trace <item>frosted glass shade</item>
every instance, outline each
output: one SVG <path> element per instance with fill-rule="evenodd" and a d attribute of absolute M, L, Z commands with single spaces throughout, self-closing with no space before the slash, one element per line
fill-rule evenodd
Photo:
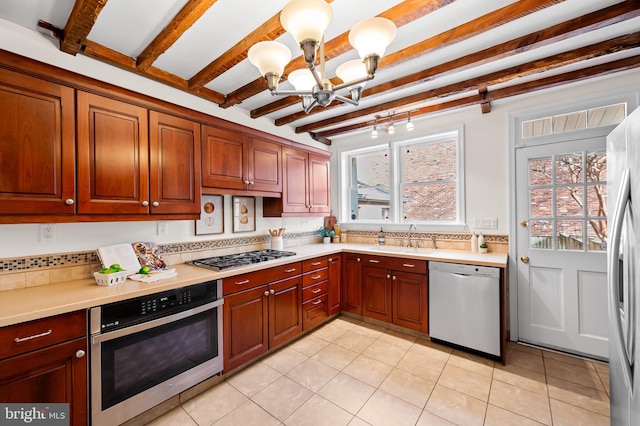
<path fill-rule="evenodd" d="M 296 90 L 311 91 L 316 84 L 316 82 L 309 69 L 297 69 L 288 74 L 288 81 L 293 85 Z"/>
<path fill-rule="evenodd" d="M 293 36 L 297 43 L 310 39 L 319 42 L 321 39 L 332 18 L 332 10 L 329 4 L 322 0 L 293 0 L 282 9 L 280 16 L 280 20 L 283 28 Z"/>
<path fill-rule="evenodd" d="M 357 59 L 348 61 L 340 65 L 336 70 L 336 75 L 345 83 L 369 76 L 368 75 L 366 68 L 362 61 Z M 364 88 L 365 82 L 358 84 Z"/>
<path fill-rule="evenodd" d="M 358 22 L 351 30 L 349 34 L 349 42 L 358 52 L 362 60 L 369 55 L 375 54 L 381 57 L 384 55 L 386 49 L 395 37 L 396 32 L 396 28 L 394 23 L 387 18 L 374 17 Z"/>
<path fill-rule="evenodd" d="M 273 41 L 264 41 L 255 44 L 248 50 L 248 60 L 261 71 L 259 72 L 264 76 L 269 73 L 274 73 L 281 77 L 285 66 L 291 61 L 291 53 L 288 47 L 281 43 Z"/>

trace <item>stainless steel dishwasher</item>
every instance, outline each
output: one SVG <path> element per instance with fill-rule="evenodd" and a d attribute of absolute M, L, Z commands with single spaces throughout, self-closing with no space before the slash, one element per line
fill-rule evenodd
<path fill-rule="evenodd" d="M 500 272 L 499 268 L 439 262 L 429 262 L 429 333 L 431 338 L 468 348 L 500 357 Z"/>

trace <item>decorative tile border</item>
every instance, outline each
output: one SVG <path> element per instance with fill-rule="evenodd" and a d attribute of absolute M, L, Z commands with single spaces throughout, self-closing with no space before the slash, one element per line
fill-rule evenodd
<path fill-rule="evenodd" d="M 471 237 L 471 233 L 446 233 L 434 232 L 412 231 L 411 235 L 419 239 L 429 239 L 433 236 L 435 236 L 437 240 L 462 241 L 470 241 Z M 348 237 L 373 237 L 377 238 L 379 231 L 361 230 L 347 230 Z M 500 243 L 508 243 L 509 239 L 508 235 L 494 234 L 482 234 L 487 242 Z M 408 232 L 402 231 L 384 231 L 385 237 L 388 238 L 408 238 Z"/>

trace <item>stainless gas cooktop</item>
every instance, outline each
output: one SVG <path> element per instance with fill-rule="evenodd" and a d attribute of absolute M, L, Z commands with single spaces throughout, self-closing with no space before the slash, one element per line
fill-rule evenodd
<path fill-rule="evenodd" d="M 227 255 L 200 259 L 187 262 L 194 265 L 218 271 L 239 267 L 246 266 L 257 263 L 278 259 L 284 257 L 296 255 L 295 252 L 266 249 L 264 250 L 260 250 L 236 254 Z"/>

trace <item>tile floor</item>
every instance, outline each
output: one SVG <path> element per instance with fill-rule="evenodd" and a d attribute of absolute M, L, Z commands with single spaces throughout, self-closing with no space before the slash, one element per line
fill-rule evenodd
<path fill-rule="evenodd" d="M 383 328 L 342 316 L 206 391 L 152 422 L 151 426 L 258 425 L 355 425 L 419 425 L 609 425 L 608 365 L 509 342 L 507 365 L 433 343 L 428 340 Z"/>

